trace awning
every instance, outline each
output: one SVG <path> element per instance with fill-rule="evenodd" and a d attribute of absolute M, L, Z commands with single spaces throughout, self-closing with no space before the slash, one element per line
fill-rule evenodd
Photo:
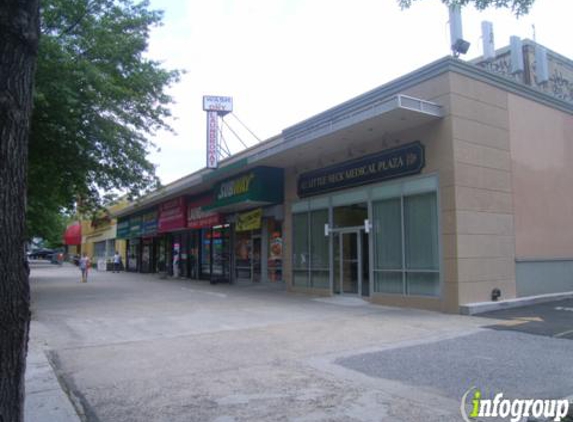
<path fill-rule="evenodd" d="M 75 222 L 68 226 L 64 233 L 63 239 L 65 245 L 81 245 L 82 241 L 81 225 L 79 222 Z"/>

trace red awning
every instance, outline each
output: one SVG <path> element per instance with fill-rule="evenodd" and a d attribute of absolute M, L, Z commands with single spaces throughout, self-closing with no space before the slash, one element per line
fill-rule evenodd
<path fill-rule="evenodd" d="M 82 242 L 81 225 L 79 222 L 75 222 L 67 227 L 63 237 L 65 245 L 81 245 Z"/>

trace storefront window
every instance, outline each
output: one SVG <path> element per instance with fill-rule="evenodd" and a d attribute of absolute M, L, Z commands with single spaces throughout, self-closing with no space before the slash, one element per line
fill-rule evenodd
<path fill-rule="evenodd" d="M 229 275 L 229 228 L 228 224 L 223 226 L 215 227 L 211 230 L 213 234 L 212 239 L 212 244 L 213 270 L 213 275 L 222 278 L 227 279 Z"/>
<path fill-rule="evenodd" d="M 235 277 L 240 280 L 243 279 L 251 280 L 251 267 L 252 245 L 251 231 L 245 232 L 237 232 L 235 235 Z"/>
<path fill-rule="evenodd" d="M 329 222 L 328 213 L 328 209 L 323 210 L 318 210 L 310 212 L 311 226 L 311 235 L 310 239 L 311 255 L 311 287 L 318 288 L 329 288 L 329 237 L 324 234 L 324 226 Z"/>
<path fill-rule="evenodd" d="M 300 213 L 296 214 L 293 214 L 293 285 L 307 287 L 309 284 L 309 239 L 309 225 L 308 223 L 309 217 L 308 213 Z"/>
<path fill-rule="evenodd" d="M 374 292 L 411 295 L 435 296 L 439 295 L 439 264 L 438 241 L 437 204 L 435 192 L 426 193 L 382 200 L 373 202 L 373 212 L 375 244 Z"/>
<path fill-rule="evenodd" d="M 439 294 L 439 264 L 438 241 L 437 210 L 436 196 L 433 192 L 420 195 L 408 196 L 404 198 L 405 255 L 406 267 L 406 279 L 407 293 L 414 295 L 426 295 L 435 296 Z"/>
<path fill-rule="evenodd" d="M 156 268 L 156 272 L 166 272 L 166 237 L 160 237 L 155 240 L 156 244 L 155 249 L 156 256 L 155 257 Z"/>
<path fill-rule="evenodd" d="M 329 287 L 329 237 L 324 235 L 324 227 L 328 222 L 329 218 L 327 209 L 310 211 L 309 213 L 299 213 L 293 215 L 293 227 L 294 231 L 293 236 L 294 241 L 293 248 L 293 280 L 295 286 L 311 287 L 323 289 Z"/>
<path fill-rule="evenodd" d="M 105 240 L 101 242 L 98 242 L 94 243 L 94 249 L 93 258 L 97 259 L 100 258 L 105 258 L 106 246 Z"/>
<path fill-rule="evenodd" d="M 139 239 L 130 239 L 128 249 L 128 269 L 131 271 L 137 271 L 138 269 L 139 248 L 140 244 Z"/>
<path fill-rule="evenodd" d="M 282 253 L 283 249 L 282 226 L 281 222 L 271 219 L 268 222 L 268 236 L 269 240 L 268 249 L 267 270 L 268 274 L 267 275 L 268 281 L 273 282 L 282 281 Z"/>
<path fill-rule="evenodd" d="M 116 248 L 115 239 L 108 239 L 106 242 L 106 257 L 111 257 L 115 254 Z"/>
<path fill-rule="evenodd" d="M 211 229 L 210 228 L 206 229 L 201 229 L 201 242 L 202 246 L 201 255 L 201 274 L 202 278 L 209 278 L 211 274 Z"/>
<path fill-rule="evenodd" d="M 190 235 L 189 257 L 190 265 L 190 278 L 195 279 L 199 279 L 199 266 L 198 268 L 199 260 L 199 254 L 200 242 L 199 231 L 193 230 Z"/>
<path fill-rule="evenodd" d="M 401 198 L 387 199 L 389 200 L 378 201 L 373 203 L 373 218 L 375 226 L 375 239 L 376 243 L 375 252 L 374 287 L 375 292 L 391 293 L 400 294 L 404 293 L 403 288 L 402 271 L 403 267 L 402 256 L 401 204 Z"/>
<path fill-rule="evenodd" d="M 152 240 L 150 239 L 143 240 L 141 259 L 141 272 L 147 273 L 151 272 L 152 266 L 151 268 L 152 250 Z"/>
<path fill-rule="evenodd" d="M 185 233 L 182 237 L 181 256 L 181 268 L 180 273 L 182 277 L 189 277 L 189 233 Z"/>

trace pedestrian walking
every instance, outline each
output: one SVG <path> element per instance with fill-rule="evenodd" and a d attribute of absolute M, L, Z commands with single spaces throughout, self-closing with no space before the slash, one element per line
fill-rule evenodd
<path fill-rule="evenodd" d="M 115 254 L 113 258 L 113 270 L 114 274 L 115 272 L 119 273 L 121 268 L 121 255 L 117 252 L 119 251 L 115 251 Z"/>
<path fill-rule="evenodd" d="M 179 276 L 179 255 L 178 251 L 174 251 L 173 260 L 173 276 L 174 278 L 178 278 Z"/>
<path fill-rule="evenodd" d="M 87 283 L 88 273 L 89 272 L 90 260 L 86 253 L 83 253 L 83 254 L 79 261 L 79 267 L 81 271 L 81 282 L 86 283 Z"/>

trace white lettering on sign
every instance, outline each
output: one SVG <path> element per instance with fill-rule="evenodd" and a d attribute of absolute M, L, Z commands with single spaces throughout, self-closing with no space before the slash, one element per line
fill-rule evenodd
<path fill-rule="evenodd" d="M 227 113 L 232 112 L 233 108 L 233 101 L 232 97 L 214 96 L 203 96 L 203 111 L 214 111 Z"/>
<path fill-rule="evenodd" d="M 213 169 L 218 167 L 218 116 L 217 112 L 213 111 L 208 111 L 207 116 L 207 168 L 213 168 Z"/>

